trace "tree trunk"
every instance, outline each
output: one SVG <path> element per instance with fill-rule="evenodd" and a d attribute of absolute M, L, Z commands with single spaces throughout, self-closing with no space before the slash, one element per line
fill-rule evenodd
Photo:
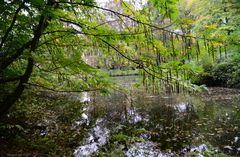
<path fill-rule="evenodd" d="M 8 67 L 10 64 L 21 56 L 23 51 L 28 48 L 30 47 L 30 51 L 29 54 L 27 67 L 23 76 L 22 76 L 18 85 L 12 94 L 8 95 L 3 101 L 0 105 L 0 117 L 1 117 L 6 114 L 13 105 L 20 97 L 24 90 L 27 82 L 28 82 L 29 79 L 33 70 L 34 62 L 33 57 L 32 59 L 31 53 L 35 51 L 37 49 L 39 41 L 42 35 L 43 31 L 47 28 L 48 24 L 51 19 L 52 18 L 45 15 L 41 15 L 37 28 L 34 32 L 34 36 L 31 41 L 23 45 L 22 49 L 19 50 L 19 53 L 17 50 L 16 54 L 11 57 L 13 59 L 10 61 L 6 63 L 8 64 L 4 64 L 0 67 L 4 69 Z M 47 4 L 49 6 L 54 6 L 55 0 L 49 0 Z"/>
<path fill-rule="evenodd" d="M 25 86 L 29 79 L 31 75 L 33 68 L 34 64 L 33 59 L 34 58 L 30 57 L 28 58 L 28 62 L 26 70 L 23 76 L 22 76 L 18 85 L 14 92 L 8 96 L 4 100 L 2 104 L 0 104 L 0 116 L 1 116 L 7 113 L 7 112 L 12 106 L 15 102 L 21 95 L 23 92 L 25 88 Z"/>

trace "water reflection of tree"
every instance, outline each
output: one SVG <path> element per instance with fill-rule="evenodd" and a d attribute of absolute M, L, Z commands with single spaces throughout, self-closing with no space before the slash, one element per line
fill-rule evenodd
<path fill-rule="evenodd" d="M 149 101 L 142 95 L 134 100 L 135 101 L 130 103 L 123 99 L 125 98 L 119 95 L 115 99 L 114 103 L 115 103 L 114 107 L 108 108 L 109 115 L 107 115 L 111 117 L 111 120 L 116 120 L 127 126 L 124 130 L 120 130 L 129 136 L 139 136 L 137 129 L 145 129 L 144 136 L 146 139 L 158 143 L 158 147 L 162 150 L 169 150 L 167 149 L 176 150 L 180 150 L 185 146 L 191 144 L 194 137 L 195 136 L 196 120 L 198 117 L 194 110 L 194 108 L 190 103 L 185 103 L 186 109 L 180 112 L 176 107 L 178 101 L 169 99 L 165 101 L 166 100 L 156 100 L 152 97 Z M 130 120 L 135 115 L 139 115 L 141 118 L 141 120 L 136 122 Z M 118 121 L 120 120 L 116 118 L 118 114 L 122 121 Z M 131 111 L 132 115 L 128 113 Z M 117 110 L 118 113 L 116 113 L 116 108 Z M 121 104 L 123 105 L 116 105 Z"/>
<path fill-rule="evenodd" d="M 237 155 L 237 150 L 240 146 L 240 141 L 234 141 L 235 137 L 240 137 L 240 117 L 239 106 L 236 105 L 240 103 L 237 101 L 231 100 L 231 102 L 220 102 L 222 101 L 214 102 L 209 102 L 206 104 L 204 109 L 202 113 L 206 113 L 205 114 L 202 119 L 202 121 L 198 122 L 206 125 L 202 128 L 202 133 L 203 133 L 205 137 L 203 138 L 208 139 L 208 140 L 213 146 L 217 146 L 226 153 L 232 155 Z"/>
<path fill-rule="evenodd" d="M 158 143 L 159 150 L 168 150 L 177 151 L 186 146 L 195 146 L 206 142 L 214 146 L 219 146 L 223 151 L 225 146 L 230 146 L 234 149 L 230 153 L 236 156 L 236 149 L 240 147 L 233 143 L 234 137 L 239 136 L 240 120 L 240 115 L 239 108 L 233 108 L 232 105 L 234 102 L 229 102 L 224 105 L 219 101 L 216 102 L 218 103 L 197 101 L 194 97 L 193 103 L 180 103 L 176 98 L 159 98 L 159 96 L 149 96 L 145 94 L 134 94 L 126 96 L 126 94 L 121 94 L 117 93 L 110 98 L 108 97 L 102 102 L 98 100 L 97 103 L 98 112 L 105 112 L 104 114 L 107 118 L 109 122 L 115 126 L 122 125 L 121 130 L 118 129 L 116 133 L 120 133 L 128 136 L 129 137 L 142 137 L 148 140 Z M 184 105 L 186 106 L 184 110 L 179 110 L 178 105 Z M 134 116 L 140 116 L 140 120 L 134 121 Z M 234 103 L 238 104 L 239 102 Z"/>
<path fill-rule="evenodd" d="M 181 149 L 185 145 L 190 145 L 194 135 L 194 130 L 196 115 L 191 105 L 189 104 L 187 109 L 184 113 L 180 113 L 175 110 L 173 106 L 160 105 L 162 106 L 155 106 L 150 110 L 149 115 L 149 122 L 146 126 L 146 129 L 150 132 L 151 136 L 151 140 L 159 143 L 159 147 L 163 150 L 169 149 L 173 150 L 177 150 Z"/>

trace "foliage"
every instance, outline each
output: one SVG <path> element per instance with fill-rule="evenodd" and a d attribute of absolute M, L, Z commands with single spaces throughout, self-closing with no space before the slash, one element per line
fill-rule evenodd
<path fill-rule="evenodd" d="M 76 139 L 81 138 L 88 128 L 71 129 L 70 125 L 82 112 L 74 112 L 81 109 L 83 105 L 78 102 L 69 102 L 61 98 L 53 102 L 50 98 L 40 98 L 32 93 L 28 93 L 18 100 L 26 88 L 30 88 L 32 92 L 36 92 L 40 89 L 62 93 L 66 92 L 70 95 L 72 92 L 97 91 L 107 94 L 109 89 L 116 89 L 107 76 L 113 72 L 108 69 L 128 69 L 124 71 L 113 71 L 114 75 L 128 74 L 129 69 L 137 69 L 129 72 L 133 74 L 140 73 L 142 77 L 142 82 L 145 88 L 153 93 L 170 92 L 192 92 L 205 89 L 205 85 L 199 87 L 191 83 L 235 87 L 240 87 L 240 70 L 239 41 L 240 30 L 239 25 L 240 19 L 238 15 L 240 6 L 238 0 L 227 1 L 203 0 L 199 1 L 195 0 L 150 0 L 140 5 L 133 1 L 121 1 L 117 0 L 109 1 L 104 7 L 92 0 L 74 0 L 70 1 L 62 0 L 23 0 L 19 1 L 11 0 L 5 0 L 0 2 L 0 102 L 0 117 L 11 111 L 6 118 L 7 122 L 0 125 L 2 136 L 15 138 L 11 144 L 22 149 L 28 149 L 36 150 L 42 155 L 54 156 L 59 155 L 69 155 L 73 146 L 77 143 Z M 112 156 L 119 154 L 123 155 L 122 151 L 117 148 L 117 144 L 129 143 L 133 140 L 142 140 L 135 137 L 139 134 L 126 128 L 114 135 L 112 141 L 118 141 L 107 149 L 113 150 Z M 170 146 L 179 148 L 182 147 L 173 141 L 179 137 L 188 144 L 190 140 L 184 135 L 190 133 L 182 128 L 180 134 L 172 133 L 178 137 L 166 137 L 164 133 L 156 135 L 159 130 L 156 128 L 147 130 L 152 134 L 153 140 L 158 141 L 160 137 L 166 140 L 166 144 L 161 146 L 164 150 Z M 168 126 L 168 122 L 163 122 L 169 135 L 172 126 Z M 67 152 L 60 152 L 64 147 Z M 149 123 L 149 128 L 155 124 Z M 152 121 L 159 122 L 153 117 Z M 183 125 L 186 129 L 191 126 Z M 137 130 L 143 131 L 140 126 Z M 37 87 L 36 91 L 31 87 Z M 101 153 L 106 154 L 104 149 Z M 27 146 L 22 148 L 22 144 Z"/>
<path fill-rule="evenodd" d="M 188 64 L 184 61 L 196 58 L 200 54 L 199 50 L 200 46 L 197 38 L 188 33 L 184 34 L 175 32 L 175 26 L 173 20 L 177 18 L 177 0 L 172 0 L 150 1 L 139 8 L 134 8 L 136 3 L 120 1 L 114 1 L 106 7 L 101 7 L 92 1 L 54 1 L 56 0 L 40 1 L 24 1 L 20 2 L 10 1 L 2 1 L 2 17 L 0 21 L 2 24 L 1 39 L 1 84 L 8 83 L 14 86 L 8 90 L 8 96 L 2 100 L 2 113 L 6 112 L 21 94 L 25 88 L 26 85 L 37 86 L 63 91 L 78 91 L 99 90 L 105 92 L 107 88 L 111 87 L 96 68 L 107 67 L 129 67 L 142 69 L 144 77 L 153 78 L 157 81 L 149 81 L 148 85 L 152 84 L 158 88 L 162 86 L 161 81 L 169 87 L 180 88 L 193 87 L 188 83 L 189 76 L 197 73 L 196 68 Z M 88 55 L 95 55 L 98 59 L 98 66 L 87 60 Z"/>
<path fill-rule="evenodd" d="M 194 83 L 199 84 L 199 85 L 204 84 L 208 86 L 220 86 L 234 88 L 240 88 L 240 82 L 239 60 L 237 56 L 237 59 L 231 59 L 216 65 L 205 65 L 204 68 L 204 72 L 200 73 L 199 75 L 192 79 Z"/>
<path fill-rule="evenodd" d="M 239 45 L 238 39 L 236 38 L 239 31 L 239 27 L 237 27 L 239 21 L 239 17 L 234 15 L 239 14 L 240 3 L 237 1 L 216 1 L 212 0 L 208 1 L 207 0 L 197 1 L 193 0 L 189 1 L 182 0 L 179 5 L 181 21 L 180 22 L 189 33 L 194 34 L 198 36 L 202 36 L 205 40 L 209 39 L 213 40 L 209 43 L 206 43 L 206 41 L 203 41 L 206 49 L 202 51 L 199 57 L 199 65 L 203 66 L 204 72 L 197 75 L 199 76 L 191 78 L 194 83 L 201 84 L 205 84 L 209 86 L 214 86 L 239 87 L 238 65 L 239 63 Z"/>
<path fill-rule="evenodd" d="M 214 1 L 201 1 L 200 5 L 204 6 L 199 11 L 194 0 L 188 2 L 186 8 L 181 7 L 185 1 L 180 2 L 177 9 L 178 0 L 151 0 L 139 7 L 134 2 L 114 1 L 109 2 L 106 7 L 102 7 L 92 0 L 88 1 L 57 1 L 53 0 L 45 1 L 40 0 L 38 1 L 5 1 L 1 2 L 1 41 L 0 46 L 1 50 L 0 63 L 1 86 L 7 90 L 6 98 L 2 98 L 1 114 L 5 113 L 19 97 L 27 85 L 35 86 L 62 91 L 80 91 L 99 90 L 105 92 L 107 88 L 111 88 L 108 82 L 97 68 L 117 68 L 128 67 L 142 69 L 143 81 L 145 85 L 153 87 L 158 90 L 162 87 L 170 91 L 178 91 L 186 89 L 195 90 L 195 86 L 189 81 L 190 76 L 198 74 L 200 66 L 191 63 L 204 59 L 203 56 L 208 53 L 212 57 L 213 61 L 217 59 L 217 51 L 225 51 L 225 57 L 227 54 L 226 46 L 230 45 L 235 45 L 234 51 L 228 53 L 235 53 L 238 43 L 236 42 L 238 33 L 237 21 L 240 19 L 232 15 L 238 12 L 238 7 L 239 3 L 235 1 L 225 7 L 225 3 L 217 3 L 216 7 Z M 205 9 L 210 10 L 213 6 L 212 16 L 203 17 L 198 15 L 207 13 Z M 89 56 L 95 56 L 98 61 L 88 60 Z M 226 19 L 226 23 L 218 23 L 218 21 Z M 218 7 L 223 8 L 223 11 L 218 9 Z M 177 19 L 178 9 L 180 14 Z"/>

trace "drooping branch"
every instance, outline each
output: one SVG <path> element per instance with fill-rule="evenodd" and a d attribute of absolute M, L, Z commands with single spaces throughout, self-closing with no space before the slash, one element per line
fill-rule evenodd
<path fill-rule="evenodd" d="M 129 15 L 124 14 L 110 9 L 98 6 L 91 4 L 84 3 L 78 2 L 74 2 L 58 1 L 60 2 L 55 2 L 59 4 L 64 4 L 77 5 L 84 6 L 92 8 L 94 8 L 109 12 L 119 16 L 125 17 L 137 23 L 147 26 L 151 28 L 155 28 L 155 29 L 163 31 L 168 33 L 172 33 L 172 34 L 187 38 L 198 39 L 210 41 L 217 41 L 217 39 L 208 39 L 204 37 L 201 37 L 189 35 L 180 33 L 170 30 L 166 29 L 168 28 L 173 25 L 172 24 L 172 23 L 169 25 L 163 27 L 159 27 L 150 23 L 147 23 L 134 18 Z"/>
<path fill-rule="evenodd" d="M 65 19 L 62 18 L 58 19 L 62 22 L 73 24 L 81 28 L 83 28 L 84 24 L 86 26 L 85 24 L 78 22 L 73 21 L 69 19 Z"/>
<path fill-rule="evenodd" d="M 173 25 L 171 24 L 163 27 L 159 27 L 149 23 L 143 22 L 134 18 L 129 15 L 128 15 L 121 13 L 118 12 L 113 10 L 109 9 L 94 5 L 90 4 L 82 3 L 73 2 L 69 2 L 68 2 L 61 1 L 56 3 L 62 4 L 61 3 L 63 4 L 78 5 L 89 7 L 98 9 L 113 13 L 113 14 L 128 18 L 129 19 L 137 23 L 151 27 L 155 28 L 159 30 L 164 30 L 169 27 Z M 165 30 L 168 31 L 170 30 Z"/>
<path fill-rule="evenodd" d="M 139 65 L 140 67 L 141 65 L 141 63 L 139 61 L 132 59 L 127 56 L 123 54 L 124 53 L 119 50 L 114 46 L 105 40 L 101 38 L 97 38 L 100 40 L 108 46 L 112 48 L 113 49 L 123 57 L 128 60 L 134 63 Z"/>
<path fill-rule="evenodd" d="M 123 33 L 107 34 L 98 34 L 83 32 L 84 31 L 79 31 L 75 29 L 74 29 L 70 28 L 72 29 L 57 30 L 45 32 L 42 34 L 47 34 L 62 33 L 80 34 L 85 35 L 94 36 L 103 37 L 107 37 L 116 36 L 114 37 L 121 36 L 134 36 L 144 34 L 146 33 L 146 30 L 138 32 L 128 33 Z M 158 30 L 155 29 L 152 30 L 153 32 Z"/>
<path fill-rule="evenodd" d="M 26 83 L 26 85 L 37 87 L 51 91 L 61 93 L 79 93 L 84 92 L 99 91 L 103 89 L 95 88 L 91 89 L 79 90 L 59 90 L 44 86 L 44 85 L 37 84 L 31 83 Z"/>
<path fill-rule="evenodd" d="M 132 59 L 125 55 L 118 49 L 114 46 L 108 42 L 100 38 L 99 39 L 113 49 L 123 57 L 128 60 L 138 65 L 139 68 L 142 69 L 148 74 L 157 78 L 161 80 L 166 81 L 164 78 L 158 76 L 158 73 L 152 69 L 148 67 L 145 63 L 146 62 L 139 59 Z"/>
<path fill-rule="evenodd" d="M 98 27 L 103 26 L 103 25 L 112 23 L 118 21 L 118 19 L 114 20 L 108 21 L 98 24 L 98 25 L 93 27 L 92 29 L 96 29 Z"/>
<path fill-rule="evenodd" d="M 56 66 L 55 64 L 55 68 L 49 69 L 44 69 L 39 66 L 40 65 L 35 65 L 39 70 L 50 73 L 57 70 L 62 69 L 66 67 L 74 64 L 78 62 L 79 61 L 74 61 L 72 62 L 71 62 L 61 66 Z"/>
<path fill-rule="evenodd" d="M 40 46 L 38 47 L 45 46 L 43 45 L 48 44 L 53 41 L 64 37 L 65 36 L 67 35 L 65 34 L 61 35 L 60 35 L 48 40 L 46 40 L 38 45 Z M 44 32 L 43 35 L 45 34 Z"/>

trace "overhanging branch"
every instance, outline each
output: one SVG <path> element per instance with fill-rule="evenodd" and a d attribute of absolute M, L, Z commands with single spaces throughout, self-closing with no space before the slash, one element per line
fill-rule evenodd
<path fill-rule="evenodd" d="M 20 80 L 22 76 L 16 76 L 18 77 L 4 78 L 0 78 L 0 84 L 4 84 L 4 83 L 16 81 Z"/>
<path fill-rule="evenodd" d="M 170 33 L 178 36 L 189 38 L 205 40 L 210 41 L 218 41 L 215 39 L 208 39 L 204 37 L 200 37 L 188 35 L 180 33 L 178 33 L 174 31 L 166 29 L 167 28 L 173 25 L 172 24 L 172 23 L 169 25 L 163 27 L 159 27 L 150 23 L 148 23 L 135 19 L 135 18 L 125 14 L 109 9 L 94 5 L 90 4 L 83 3 L 79 2 L 74 2 L 58 1 L 60 2 L 55 2 L 59 4 L 64 4 L 77 5 L 89 7 L 98 9 L 112 13 L 119 16 L 125 17 L 135 22 L 143 25 L 148 26 L 152 28 L 156 28 L 155 29 Z"/>
<path fill-rule="evenodd" d="M 79 93 L 84 92 L 99 91 L 103 89 L 94 88 L 94 89 L 77 90 L 59 90 L 44 86 L 44 85 L 37 84 L 31 83 L 26 83 L 26 85 L 37 87 L 51 91 L 55 92 L 64 93 Z"/>
<path fill-rule="evenodd" d="M 86 35 L 91 36 L 105 37 L 118 36 L 133 36 L 137 35 L 144 34 L 147 32 L 145 31 L 130 33 L 124 33 L 108 34 L 96 34 L 83 32 L 73 29 L 69 29 L 67 30 L 60 30 L 50 31 L 43 33 L 44 35 L 47 34 L 61 33 L 65 33 L 78 34 Z M 155 31 L 156 31 L 156 29 L 152 30 Z"/>

